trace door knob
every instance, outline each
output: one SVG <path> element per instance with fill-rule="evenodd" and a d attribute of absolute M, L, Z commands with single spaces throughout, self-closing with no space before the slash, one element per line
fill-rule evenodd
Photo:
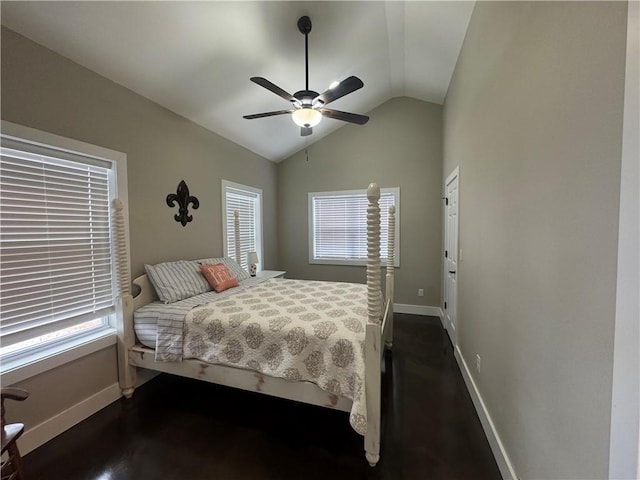
<path fill-rule="evenodd" d="M 449 271 L 450 274 L 456 274 L 456 271 Z"/>

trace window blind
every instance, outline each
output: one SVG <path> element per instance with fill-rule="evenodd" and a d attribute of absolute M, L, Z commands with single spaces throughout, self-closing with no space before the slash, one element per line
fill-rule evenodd
<path fill-rule="evenodd" d="M 330 261 L 334 260 L 343 261 L 367 261 L 367 239 L 366 216 L 368 203 L 366 192 L 347 194 L 312 194 L 311 200 L 312 216 L 312 240 L 313 260 Z M 388 245 L 388 207 L 395 204 L 395 194 L 391 192 L 382 192 L 379 203 L 381 211 L 381 260 L 386 261 Z"/>
<path fill-rule="evenodd" d="M 37 154 L 12 148 L 1 148 L 0 164 L 0 339 L 5 346 L 110 314 L 114 311 L 113 271 L 109 208 L 111 182 L 113 178 L 109 163 L 87 158 L 87 162 L 57 158 L 55 149 L 49 156 L 41 153 L 42 146 Z"/>
<path fill-rule="evenodd" d="M 235 259 L 236 254 L 235 249 L 234 211 L 239 211 L 240 243 L 240 259 L 236 259 L 243 269 L 248 270 L 247 253 L 252 251 L 260 253 L 258 242 L 258 230 L 257 220 L 259 213 L 259 194 L 237 188 L 226 186 L 226 223 L 227 247 L 228 251 L 227 255 Z"/>

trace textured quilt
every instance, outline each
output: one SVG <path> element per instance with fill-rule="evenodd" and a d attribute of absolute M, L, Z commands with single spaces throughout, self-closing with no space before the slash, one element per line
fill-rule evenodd
<path fill-rule="evenodd" d="M 240 281 L 240 286 L 219 293 L 211 291 L 169 304 L 165 304 L 160 301 L 155 301 L 138 309 L 134 313 L 135 323 L 153 324 L 157 327 L 155 336 L 150 347 L 155 348 L 155 360 L 159 362 L 178 362 L 183 360 L 183 336 L 185 315 L 193 308 L 234 295 L 267 280 L 257 277 L 252 278 Z"/>
<path fill-rule="evenodd" d="M 235 366 L 294 381 L 310 381 L 329 393 L 350 398 L 353 402 L 349 424 L 363 436 L 366 429 L 366 408 L 364 382 L 364 359 L 365 327 L 367 320 L 366 285 L 330 282 L 272 279 L 228 297 L 190 310 L 185 317 L 183 351 L 184 358 L 196 358 L 206 362 Z"/>

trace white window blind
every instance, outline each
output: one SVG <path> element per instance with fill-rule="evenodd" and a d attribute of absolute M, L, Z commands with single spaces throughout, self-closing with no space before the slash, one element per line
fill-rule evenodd
<path fill-rule="evenodd" d="M 0 159 L 0 336 L 3 346 L 19 342 L 111 314 L 114 310 L 113 272 L 109 206 L 113 177 L 110 163 L 92 158 L 51 150 L 49 156 L 46 148 L 33 146 L 29 151 L 3 146 Z"/>
<path fill-rule="evenodd" d="M 261 210 L 261 191 L 229 182 L 223 181 L 223 186 L 225 225 L 225 235 L 226 239 L 225 250 L 225 255 L 235 259 L 236 255 L 235 246 L 234 211 L 238 211 L 239 215 L 240 237 L 240 259 L 236 259 L 243 269 L 248 270 L 247 252 L 257 252 L 260 262 L 262 262 L 261 228 L 260 224 Z"/>
<path fill-rule="evenodd" d="M 309 193 L 310 230 L 310 263 L 365 265 L 367 256 L 367 239 L 366 216 L 368 201 L 365 190 L 360 191 Z M 399 189 L 382 189 L 379 203 L 381 212 L 381 261 L 386 262 L 388 247 L 388 208 L 392 205 L 396 205 L 396 214 L 399 218 Z M 399 266 L 399 221 L 396 221 L 396 245 L 395 266 Z"/>

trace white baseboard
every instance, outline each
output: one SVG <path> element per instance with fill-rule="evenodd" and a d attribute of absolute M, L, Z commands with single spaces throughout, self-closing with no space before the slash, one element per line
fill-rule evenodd
<path fill-rule="evenodd" d="M 411 314 L 427 316 L 436 316 L 442 318 L 443 313 L 440 307 L 434 306 L 415 305 L 407 304 L 402 304 L 394 303 L 394 313 L 400 313 Z"/>
<path fill-rule="evenodd" d="M 21 454 L 24 455 L 37 448 L 110 404 L 120 398 L 121 392 L 119 385 L 115 383 L 102 390 L 26 431 L 18 442 Z"/>
<path fill-rule="evenodd" d="M 471 397 L 497 463 L 503 479 L 508 480 L 518 480 L 515 470 L 512 463 L 509 458 L 491 417 L 480 394 L 469 369 L 464 359 L 458 346 L 456 346 L 454 352 L 466 385 Z"/>
<path fill-rule="evenodd" d="M 37 448 L 117 400 L 122 396 L 120 387 L 118 383 L 115 383 L 76 404 L 39 424 L 25 431 L 25 432 L 18 441 L 20 451 L 23 456 Z M 150 380 L 160 373 L 148 370 L 140 370 L 137 375 L 136 387 L 138 387 Z"/>

